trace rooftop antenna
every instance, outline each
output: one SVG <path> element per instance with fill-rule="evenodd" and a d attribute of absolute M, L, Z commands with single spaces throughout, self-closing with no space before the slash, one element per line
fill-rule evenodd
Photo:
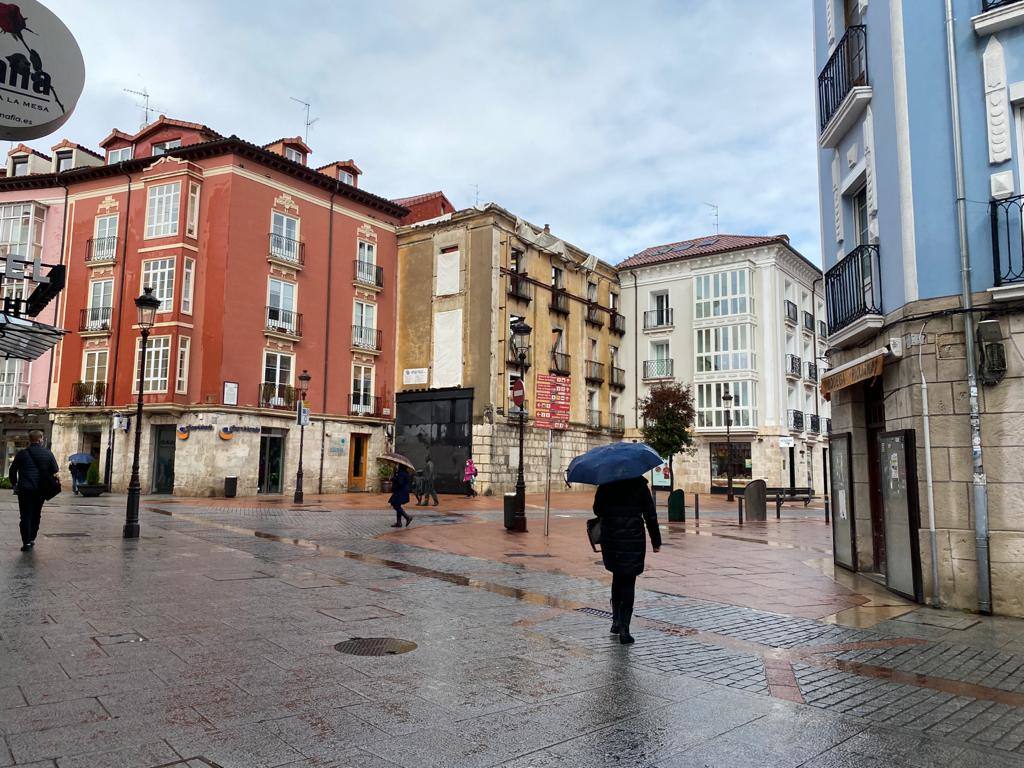
<path fill-rule="evenodd" d="M 719 229 L 719 207 L 717 204 L 707 203 L 703 203 L 712 209 L 712 214 L 714 221 L 715 232 L 716 236 L 720 234 Z"/>
<path fill-rule="evenodd" d="M 479 207 L 479 184 L 473 184 L 475 192 L 475 207 Z"/>
<path fill-rule="evenodd" d="M 144 121 L 141 127 L 150 124 L 150 112 L 164 111 L 159 108 L 150 104 L 150 95 L 145 87 L 141 91 L 126 88 L 122 89 L 125 92 L 139 97 L 143 100 L 142 103 L 136 103 L 136 106 L 142 109 L 144 113 Z"/>
<path fill-rule="evenodd" d="M 304 140 L 308 145 L 308 135 L 310 127 L 316 123 L 320 118 L 316 118 L 310 119 L 310 114 L 311 104 L 301 99 L 293 97 L 288 97 L 293 101 L 297 102 L 305 107 L 305 131 Z"/>

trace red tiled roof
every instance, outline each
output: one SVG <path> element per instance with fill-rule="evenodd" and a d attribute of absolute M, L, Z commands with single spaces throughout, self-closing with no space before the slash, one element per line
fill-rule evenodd
<path fill-rule="evenodd" d="M 68 148 L 75 149 L 84 152 L 97 158 L 103 161 L 104 157 L 98 153 L 80 144 L 73 142 L 66 138 L 64 138 L 60 143 L 51 147 L 51 151 L 55 152 L 59 150 Z"/>
<path fill-rule="evenodd" d="M 442 191 L 434 191 L 413 196 L 393 199 L 392 202 L 405 207 L 430 200 L 441 198 L 448 200 Z"/>
<path fill-rule="evenodd" d="M 776 243 L 789 246 L 789 236 L 784 234 L 768 236 L 753 236 L 720 234 L 701 237 L 669 244 L 650 247 L 621 262 L 617 265 L 619 269 L 673 261 L 738 250 Z"/>
<path fill-rule="evenodd" d="M 296 136 L 294 137 L 283 137 L 262 145 L 262 149 L 266 149 L 277 144 L 299 146 L 305 154 L 312 154 L 312 150 L 303 140 L 301 136 Z"/>
<path fill-rule="evenodd" d="M 144 126 L 134 135 L 129 135 L 117 129 L 113 129 L 111 133 L 98 146 L 104 148 L 115 139 L 125 139 L 134 144 L 143 136 L 159 128 L 166 126 L 196 130 L 208 134 L 210 138 L 222 138 L 221 134 L 203 124 L 184 121 L 169 118 L 164 115 L 160 115 L 157 120 Z"/>

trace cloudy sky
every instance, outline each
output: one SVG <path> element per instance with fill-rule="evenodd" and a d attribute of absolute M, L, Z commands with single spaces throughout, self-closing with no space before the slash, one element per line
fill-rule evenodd
<path fill-rule="evenodd" d="M 347 0 L 177 0 L 132 0 L 130 17 L 114 18 L 102 0 L 42 0 L 67 23 L 84 51 L 87 85 L 75 115 L 57 134 L 94 147 L 113 127 L 134 131 L 143 119 L 136 99 L 122 89 L 148 89 L 153 104 L 170 116 L 206 123 L 217 131 L 260 143 L 303 132 L 304 112 L 289 96 L 311 101 L 316 122 L 309 134 L 316 165 L 352 156 L 364 171 L 363 187 L 390 198 L 442 188 L 458 207 L 491 200 L 614 263 L 646 247 L 714 232 L 709 202 L 719 205 L 721 231 L 742 234 L 788 233 L 799 251 L 819 263 L 810 5 L 806 0 L 721 0 L 502 2 L 460 0 L 351 2 Z M 57 140 L 34 142 L 45 149 Z"/>

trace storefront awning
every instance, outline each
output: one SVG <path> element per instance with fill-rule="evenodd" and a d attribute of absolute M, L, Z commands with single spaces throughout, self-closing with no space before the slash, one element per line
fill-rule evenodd
<path fill-rule="evenodd" d="M 64 336 L 64 330 L 30 320 L 26 318 L 0 312 L 0 359 L 18 359 L 31 361 L 36 359 L 51 349 Z"/>
<path fill-rule="evenodd" d="M 860 359 L 839 367 L 827 373 L 822 379 L 820 387 L 821 393 L 826 399 L 830 399 L 831 393 L 865 380 L 871 379 L 882 374 L 886 353 L 884 349 L 880 349 L 865 359 Z"/>

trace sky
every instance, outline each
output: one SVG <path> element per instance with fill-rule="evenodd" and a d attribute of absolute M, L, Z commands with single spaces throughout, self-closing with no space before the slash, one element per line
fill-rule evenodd
<path fill-rule="evenodd" d="M 362 170 L 361 187 L 391 199 L 442 189 L 458 208 L 492 201 L 613 264 L 647 247 L 714 233 L 713 203 L 718 206 L 720 231 L 733 234 L 788 234 L 797 250 L 820 265 L 810 4 L 805 0 L 619 0 L 500 2 L 460 0 L 351 2 L 347 0 L 177 0 L 137 0 L 118 6 L 127 18 L 112 19 L 108 0 L 42 0 L 66 23 L 81 45 L 86 64 L 86 87 L 74 115 L 54 136 L 30 143 L 45 151 L 64 136 L 93 148 L 115 127 L 134 133 L 144 120 L 139 99 L 123 89 L 147 90 L 157 111 L 261 144 L 304 132 L 305 109 L 289 97 L 310 101 L 315 122 L 309 132 L 312 166 L 352 157 Z"/>

